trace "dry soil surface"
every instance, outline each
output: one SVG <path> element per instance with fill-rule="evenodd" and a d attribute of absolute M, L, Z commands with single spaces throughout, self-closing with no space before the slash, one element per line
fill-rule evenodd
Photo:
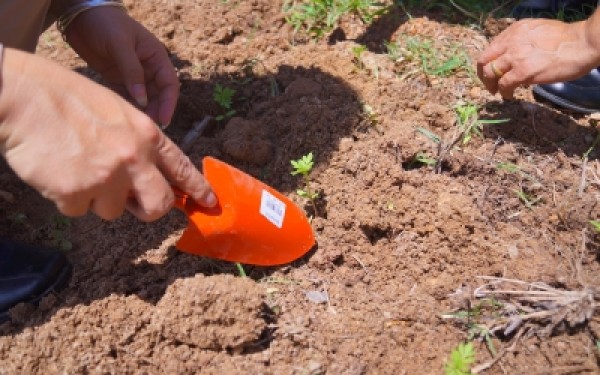
<path fill-rule="evenodd" d="M 585 162 L 582 157 L 598 135 L 591 118 L 564 112 L 536 100 L 528 88 L 519 89 L 517 101 L 504 101 L 488 94 L 466 70 L 444 77 L 428 76 L 417 70 L 408 75 L 380 49 L 384 42 L 412 36 L 427 37 L 435 43 L 454 42 L 473 59 L 505 24 L 491 20 L 486 28 L 466 27 L 462 19 L 441 13 L 408 15 L 396 8 L 370 26 L 346 16 L 335 35 L 316 42 L 294 32 L 285 21 L 281 1 L 128 0 L 129 13 L 165 42 L 181 80 L 181 96 L 173 124 L 165 132 L 178 143 L 198 119 L 223 113 L 212 97 L 216 83 L 235 89 L 235 117 L 213 123 L 187 152 L 196 162 L 209 155 L 222 159 L 275 187 L 296 202 L 311 217 L 318 248 L 291 265 L 269 268 L 245 266 L 248 278 L 239 277 L 233 264 L 181 253 L 173 247 L 186 225 L 186 218 L 176 210 L 155 223 L 144 224 L 127 215 L 111 223 L 91 216 L 67 220 L 3 166 L 0 235 L 13 239 L 52 246 L 61 242 L 75 269 L 69 288 L 42 301 L 39 307 L 20 305 L 13 310 L 14 321 L 0 328 L 0 374 L 96 373 L 343 374 L 440 374 L 452 348 L 467 339 L 466 323 L 442 317 L 450 311 L 466 311 L 478 303 L 469 292 L 483 283 L 477 276 L 495 276 L 548 284 L 563 291 L 599 287 L 598 239 L 587 221 L 599 218 L 600 153 L 594 148 Z M 518 338 L 492 339 L 499 360 L 486 371 L 491 374 L 598 373 L 597 324 L 592 320 L 563 330 L 559 324 L 548 336 L 531 329 Z M 510 119 L 507 123 L 485 126 L 482 134 L 445 152 L 418 128 L 437 134 L 447 146 L 456 136 L 455 105 L 461 101 L 479 104 L 484 119 Z M 53 28 L 41 37 L 38 53 L 95 78 Z M 316 156 L 311 185 L 320 195 L 315 208 L 295 193 L 302 179 L 291 175 L 290 161 L 311 152 Z M 477 365 L 493 358 L 485 341 L 475 340 Z M 437 168 L 414 161 L 419 152 L 443 160 Z M 357 62 L 353 48 L 361 44 L 368 47 Z"/>

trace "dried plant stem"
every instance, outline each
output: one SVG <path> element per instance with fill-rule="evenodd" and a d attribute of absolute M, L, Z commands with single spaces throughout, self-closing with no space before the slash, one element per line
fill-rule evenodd
<path fill-rule="evenodd" d="M 586 156 L 583 160 L 582 164 L 581 177 L 579 186 L 578 191 L 578 197 L 582 197 L 586 186 L 586 182 L 587 178 L 586 175 L 588 163 L 588 159 Z"/>

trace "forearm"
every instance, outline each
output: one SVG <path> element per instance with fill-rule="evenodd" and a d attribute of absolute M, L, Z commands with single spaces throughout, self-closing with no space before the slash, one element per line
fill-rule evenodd
<path fill-rule="evenodd" d="M 600 8 L 597 8 L 595 12 L 584 22 L 584 35 L 586 43 L 589 47 L 592 54 L 593 54 L 595 61 L 595 65 L 600 65 Z"/>
<path fill-rule="evenodd" d="M 0 155 L 4 155 L 7 148 L 10 144 L 17 129 L 17 117 L 27 116 L 26 111 L 22 107 L 25 102 L 16 99 L 23 90 L 25 90 L 31 93 L 36 91 L 35 81 L 31 79 L 30 68 L 30 63 L 32 59 L 41 60 L 41 58 L 29 53 L 15 49 L 4 47 L 2 60 L 0 68 Z M 43 64 L 53 65 L 54 63 L 45 60 Z M 35 126 L 36 124 L 30 124 L 26 126 Z"/>
<path fill-rule="evenodd" d="M 115 6 L 124 9 L 123 0 L 52 0 L 49 11 L 50 18 L 57 21 L 57 26 L 60 32 L 64 35 L 66 30 L 72 21 L 82 13 L 97 7 L 110 6 Z"/>

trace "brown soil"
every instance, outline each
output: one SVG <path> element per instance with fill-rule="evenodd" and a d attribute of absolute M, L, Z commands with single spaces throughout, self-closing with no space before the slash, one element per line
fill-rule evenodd
<path fill-rule="evenodd" d="M 236 88 L 236 118 L 213 124 L 188 152 L 195 161 L 209 154 L 230 163 L 277 188 L 314 216 L 313 208 L 295 194 L 302 181 L 290 174 L 290 161 L 312 151 L 316 158 L 312 186 L 319 192 L 318 215 L 312 222 L 318 241 L 318 249 L 292 265 L 273 268 L 245 267 L 250 278 L 238 278 L 234 265 L 177 252 L 174 245 L 187 221 L 177 210 L 153 224 L 144 224 L 127 215 L 111 223 L 92 216 L 61 221 L 54 208 L 3 167 L 0 226 L 1 236 L 50 246 L 63 237 L 74 245 L 67 255 L 74 265 L 73 281 L 65 291 L 45 299 L 37 309 L 23 304 L 13 310 L 14 322 L 3 325 L 0 340 L 0 374 L 96 373 L 439 374 L 452 348 L 467 338 L 464 327 L 441 318 L 441 314 L 459 307 L 455 292 L 479 285 L 478 275 L 502 276 L 571 289 L 600 286 L 597 242 L 587 221 L 599 218 L 600 152 L 593 150 L 586 165 L 581 160 L 597 135 L 588 118 L 563 112 L 535 100 L 527 89 L 520 90 L 517 101 L 502 101 L 488 93 L 466 73 L 433 79 L 418 73 L 401 79 L 386 56 L 378 51 L 384 40 L 394 40 L 400 35 L 418 35 L 459 42 L 474 57 L 506 23 L 489 22 L 486 31 L 470 28 L 438 14 L 408 16 L 397 10 L 368 27 L 348 16 L 334 37 L 316 43 L 294 34 L 283 18 L 282 1 L 127 0 L 131 14 L 164 41 L 179 72 L 182 88 L 178 111 L 167 135 L 179 142 L 197 119 L 222 114 L 211 96 L 216 83 Z M 527 336 L 487 372 L 492 374 L 599 373 L 595 344 L 596 322 L 549 337 Z M 450 141 L 456 128 L 452 106 L 462 99 L 482 105 L 484 118 L 511 120 L 505 124 L 485 127 L 483 136 L 447 154 L 440 173 L 413 161 L 420 150 L 435 155 L 437 146 L 415 129 L 424 127 Z M 66 47 L 54 29 L 42 36 L 38 53 L 88 74 L 85 64 Z M 355 63 L 352 48 L 360 43 L 369 46 L 361 65 Z M 528 209 L 516 194 L 521 190 L 542 199 Z M 483 343 L 476 345 L 478 364 L 491 359 Z M 500 162 L 517 164 L 523 173 L 514 173 L 495 167 Z M 329 299 L 319 304 L 309 292 L 320 292 Z M 367 104 L 376 114 L 376 122 L 364 111 Z M 581 184 L 584 167 L 588 178 Z"/>

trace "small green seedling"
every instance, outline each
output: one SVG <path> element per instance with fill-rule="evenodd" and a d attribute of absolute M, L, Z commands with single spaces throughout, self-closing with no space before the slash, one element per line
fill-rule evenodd
<path fill-rule="evenodd" d="M 417 127 L 416 130 L 419 133 L 423 135 L 433 142 L 433 143 L 438 144 L 441 142 L 441 137 L 436 134 L 432 132 L 425 128 L 421 127 Z"/>
<path fill-rule="evenodd" d="M 300 159 L 290 161 L 293 168 L 292 175 L 301 175 L 303 179 L 304 187 L 301 189 L 297 189 L 297 194 L 301 197 L 306 198 L 310 200 L 316 215 L 317 211 L 315 200 L 319 197 L 319 193 L 311 190 L 310 185 L 311 181 L 310 177 L 310 173 L 312 169 L 314 164 L 313 158 L 313 154 L 311 151 L 310 153 L 301 157 Z"/>
<path fill-rule="evenodd" d="M 64 216 L 55 216 L 54 223 L 51 234 L 54 246 L 58 247 L 61 251 L 68 251 L 72 250 L 73 246 L 72 242 L 67 239 L 66 232 L 71 226 L 71 220 Z"/>
<path fill-rule="evenodd" d="M 408 165 L 409 168 L 419 167 L 423 165 L 431 167 L 437 165 L 438 161 L 436 158 L 423 151 L 418 151 L 409 162 Z M 421 134 L 427 138 L 432 142 L 439 145 L 442 139 L 439 136 L 425 128 L 421 127 L 417 127 L 416 132 Z"/>
<path fill-rule="evenodd" d="M 522 202 L 524 203 L 527 208 L 532 209 L 534 205 L 535 205 L 541 201 L 543 197 L 539 197 L 532 194 L 526 193 L 525 191 L 521 190 L 514 190 L 514 191 Z"/>
<path fill-rule="evenodd" d="M 366 46 L 364 45 L 357 45 L 359 46 L 352 47 L 351 52 L 352 50 L 354 64 L 360 69 L 363 70 L 365 69 L 365 65 L 362 60 L 362 54 L 368 50 Z"/>
<path fill-rule="evenodd" d="M 403 35 L 399 37 L 397 41 L 386 43 L 387 55 L 394 63 L 401 64 L 407 76 L 419 70 L 427 76 L 448 77 L 459 72 L 466 72 L 469 76 L 474 77 L 473 70 L 467 53 L 461 46 L 454 44 L 448 44 L 438 47 L 435 46 L 432 40 L 426 38 Z"/>
<path fill-rule="evenodd" d="M 370 124 L 374 126 L 378 124 L 380 120 L 379 115 L 370 105 L 366 103 L 362 103 L 362 111 L 361 116 L 362 114 L 363 119 L 367 120 Z"/>
<path fill-rule="evenodd" d="M 25 225 L 25 224 L 27 220 L 27 216 L 23 213 L 18 212 L 10 215 L 8 217 L 11 223 L 21 226 Z"/>
<path fill-rule="evenodd" d="M 475 362 L 475 351 L 472 343 L 462 343 L 458 345 L 455 349 L 453 349 L 447 362 L 445 363 L 444 370 L 445 375 L 467 375 L 471 374 L 470 366 Z"/>
<path fill-rule="evenodd" d="M 505 123 L 509 121 L 509 119 L 499 119 L 495 120 L 493 119 L 483 120 L 479 118 L 479 108 L 476 104 L 468 103 L 459 103 L 454 107 L 457 120 L 457 124 L 462 133 L 462 144 L 465 145 L 475 136 L 483 137 L 482 131 L 484 125 Z"/>
<path fill-rule="evenodd" d="M 385 13 L 387 9 L 382 3 L 371 0 L 310 0 L 298 1 L 288 0 L 284 2 L 283 10 L 287 14 L 286 21 L 297 31 L 304 29 L 315 38 L 321 38 L 336 27 L 341 17 L 347 14 L 354 14 L 358 16 L 364 24 L 370 24 L 377 17 Z"/>
<path fill-rule="evenodd" d="M 239 274 L 239 276 L 244 278 L 248 276 L 247 275 L 241 263 L 235 263 L 237 269 Z"/>
<path fill-rule="evenodd" d="M 438 161 L 434 158 L 429 156 L 425 153 L 423 152 L 418 152 L 415 156 L 414 158 L 415 162 L 428 166 L 435 166 L 437 162 Z"/>
<path fill-rule="evenodd" d="M 364 0 L 342 0 L 343 7 L 346 9 L 346 12 L 351 13 L 358 15 L 362 22 L 366 24 L 370 24 L 378 17 L 385 14 L 388 10 L 382 1 Z"/>
<path fill-rule="evenodd" d="M 496 164 L 496 169 L 506 171 L 507 173 L 514 174 L 518 175 L 524 179 L 529 181 L 536 185 L 539 184 L 538 180 L 531 174 L 527 172 L 519 166 L 513 163 L 509 162 L 501 162 Z M 520 195 L 519 193 L 516 194 Z"/>
<path fill-rule="evenodd" d="M 492 338 L 493 334 L 485 324 L 485 320 L 489 317 L 496 317 L 500 315 L 500 311 L 505 306 L 500 302 L 494 299 L 483 299 L 478 303 L 472 306 L 469 301 L 469 308 L 465 310 L 460 310 L 455 312 L 443 314 L 441 318 L 450 319 L 457 319 L 465 323 L 466 329 L 467 327 L 468 340 L 483 339 L 490 353 L 494 356 L 496 355 L 496 350 Z"/>
<path fill-rule="evenodd" d="M 496 356 L 496 352 L 495 347 L 493 343 L 492 336 L 492 332 L 484 325 L 475 324 L 471 324 L 468 330 L 468 339 L 471 340 L 481 338 L 484 340 L 486 345 L 492 356 Z"/>
<path fill-rule="evenodd" d="M 588 149 L 583 155 L 582 158 L 583 160 L 587 160 L 592 151 L 594 150 L 600 141 L 600 133 L 598 133 L 592 144 Z"/>
<path fill-rule="evenodd" d="M 236 92 L 234 89 L 217 84 L 214 89 L 213 98 L 221 108 L 225 113 L 214 118 L 218 121 L 230 118 L 236 114 L 236 110 L 232 109 L 233 101 L 233 97 Z"/>
<path fill-rule="evenodd" d="M 506 171 L 507 172 L 513 174 L 521 171 L 520 167 L 517 165 L 513 163 L 509 162 L 501 162 L 496 165 L 497 169 Z"/>
<path fill-rule="evenodd" d="M 598 220 L 590 220 L 589 222 L 592 226 L 592 227 L 596 233 L 600 233 L 600 221 Z"/>
<path fill-rule="evenodd" d="M 284 6 L 284 12 L 289 13 L 285 20 L 293 27 L 296 32 L 303 28 L 310 34 L 316 38 L 320 38 L 333 29 L 344 12 L 341 8 L 338 1 L 334 0 L 310 0 L 297 3 L 293 2 L 292 6 L 288 0 Z"/>

